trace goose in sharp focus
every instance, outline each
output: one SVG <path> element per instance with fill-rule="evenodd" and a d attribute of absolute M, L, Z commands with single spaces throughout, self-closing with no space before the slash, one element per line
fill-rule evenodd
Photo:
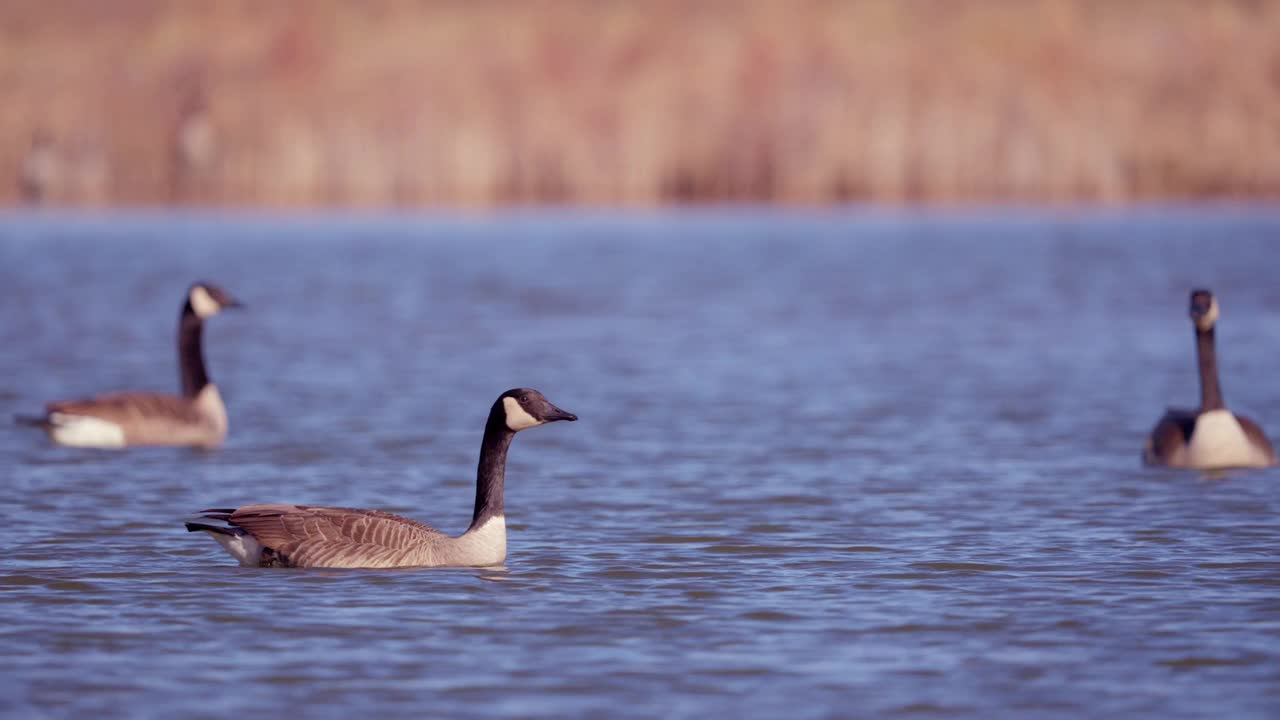
<path fill-rule="evenodd" d="M 44 428 L 55 443 L 67 446 L 105 448 L 152 445 L 214 447 L 224 440 L 228 427 L 226 410 L 217 388 L 208 378 L 202 350 L 203 321 L 225 309 L 241 307 L 240 303 L 214 284 L 199 282 L 190 286 L 181 311 L 178 332 L 178 349 L 182 388 L 182 396 L 142 392 L 126 392 L 101 395 L 87 399 L 48 403 L 43 417 L 18 417 L 19 422 Z"/>
<path fill-rule="evenodd" d="M 1195 330 L 1201 390 L 1201 404 L 1197 410 L 1169 409 L 1152 431 L 1144 447 L 1143 460 L 1148 465 L 1212 470 L 1247 467 L 1265 467 L 1277 463 L 1277 457 L 1273 447 L 1258 424 L 1243 415 L 1234 414 L 1225 407 L 1222 395 L 1216 361 L 1214 328 L 1219 316 L 1219 304 L 1209 290 L 1193 290 L 1190 297 L 1190 314 Z"/>
<path fill-rule="evenodd" d="M 375 510 L 280 504 L 259 504 L 230 509 L 202 510 L 200 519 L 185 523 L 188 531 L 205 531 L 244 566 L 316 568 L 372 568 L 446 566 L 484 567 L 501 564 L 506 557 L 506 534 L 503 499 L 506 456 L 515 432 L 558 420 L 575 421 L 577 416 L 555 407 L 537 390 L 515 389 L 503 393 L 492 405 L 485 428 L 478 465 L 475 504 L 471 524 L 463 534 L 454 538 L 409 518 Z"/>

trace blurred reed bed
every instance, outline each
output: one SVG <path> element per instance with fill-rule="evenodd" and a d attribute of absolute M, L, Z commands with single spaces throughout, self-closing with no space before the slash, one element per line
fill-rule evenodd
<path fill-rule="evenodd" d="M 555 203 L 646 206 L 705 201 L 789 203 L 1026 201 L 1047 202 L 1280 197 L 1280 0 L 924 0 L 687 2 L 599 0 L 435 2 L 68 0 L 11 0 L 0 4 L 0 202 L 86 206 L 177 204 L 280 207 L 473 206 Z"/>

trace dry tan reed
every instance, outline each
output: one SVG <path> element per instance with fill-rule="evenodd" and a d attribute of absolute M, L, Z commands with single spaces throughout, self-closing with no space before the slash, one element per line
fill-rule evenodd
<path fill-rule="evenodd" d="M 817 204 L 836 202 L 1101 201 L 1280 197 L 1280 1 L 1188 0 L 744 0 L 737 2 L 578 0 L 435 2 L 68 0 L 10 0 L 0 5 L 0 202 L 75 205 L 219 204 L 233 206 L 491 206 L 515 203 L 572 203 L 640 206 L 705 201 Z"/>

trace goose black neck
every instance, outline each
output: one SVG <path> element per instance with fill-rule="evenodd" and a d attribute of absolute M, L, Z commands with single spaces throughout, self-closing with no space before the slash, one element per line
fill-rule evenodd
<path fill-rule="evenodd" d="M 206 371 L 202 347 L 203 320 L 196 314 L 189 301 L 184 306 L 180 319 L 178 343 L 179 361 L 183 394 L 187 397 L 194 397 L 210 382 Z"/>
<path fill-rule="evenodd" d="M 1197 330 L 1196 334 L 1201 392 L 1201 411 L 1224 409 L 1224 405 L 1216 361 L 1215 339 L 1214 328 L 1206 330 Z"/>
<path fill-rule="evenodd" d="M 508 450 L 515 433 L 507 427 L 502 404 L 496 402 L 490 413 L 485 430 L 478 465 L 476 495 L 473 517 L 470 529 L 480 528 L 491 517 L 504 515 L 504 491 L 505 469 Z"/>

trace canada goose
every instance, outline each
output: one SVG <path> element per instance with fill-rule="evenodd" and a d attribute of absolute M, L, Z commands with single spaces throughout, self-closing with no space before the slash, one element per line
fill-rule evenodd
<path fill-rule="evenodd" d="M 1224 404 L 1216 363 L 1214 326 L 1219 316 L 1219 304 L 1209 290 L 1193 290 L 1190 297 L 1190 315 L 1195 329 L 1201 389 L 1201 404 L 1197 410 L 1169 409 L 1152 431 L 1145 445 L 1143 456 L 1145 464 L 1179 468 L 1218 469 L 1245 467 L 1265 467 L 1277 463 L 1276 453 L 1262 429 L 1252 419 L 1228 411 Z"/>
<path fill-rule="evenodd" d="M 233 509 L 204 509 L 199 520 L 184 523 L 189 531 L 206 531 L 244 566 L 316 568 L 378 568 L 422 566 L 490 566 L 502 563 L 506 555 L 506 535 L 503 498 L 507 451 L 516 432 L 557 420 L 575 421 L 577 416 L 555 407 L 537 390 L 515 389 L 503 393 L 493 404 L 486 423 L 478 465 L 475 504 L 471 524 L 463 534 L 454 538 L 409 518 L 375 510 L 279 504 L 256 504 Z"/>
<path fill-rule="evenodd" d="M 202 351 L 203 321 L 224 309 L 242 307 L 222 289 L 209 283 L 199 282 L 190 286 L 181 311 L 178 332 L 178 349 L 182 386 L 182 396 L 141 392 L 111 393 L 87 399 L 48 403 L 44 417 L 18 417 L 18 422 L 44 428 L 54 442 L 66 446 L 104 448 L 151 445 L 215 447 L 224 440 L 228 427 L 226 410 L 217 388 L 208 377 Z"/>

